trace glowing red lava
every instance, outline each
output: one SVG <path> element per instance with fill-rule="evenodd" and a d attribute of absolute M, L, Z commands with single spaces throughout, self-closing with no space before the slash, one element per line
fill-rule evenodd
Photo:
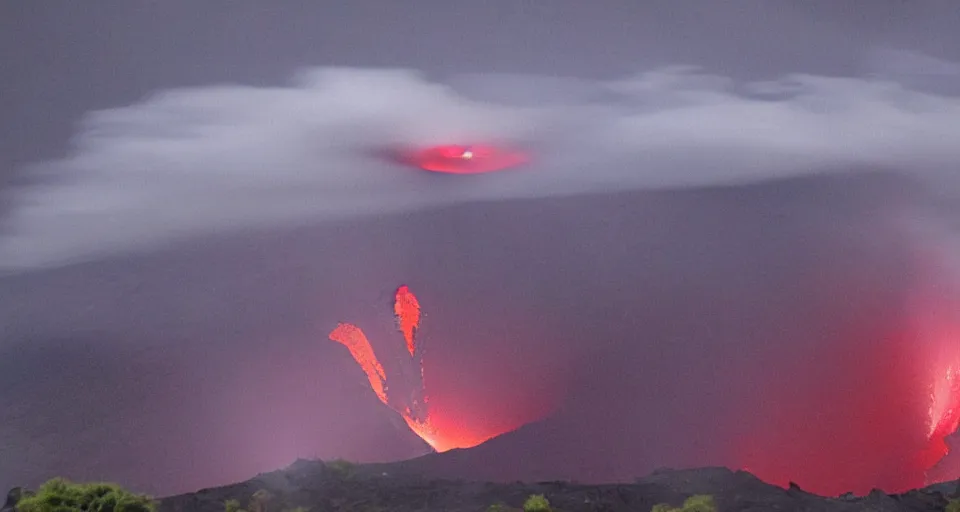
<path fill-rule="evenodd" d="M 951 452 L 946 439 L 956 433 L 960 427 L 960 327 L 955 317 L 958 305 L 957 297 L 958 283 L 950 271 L 928 276 L 924 295 L 916 298 L 913 307 L 917 321 L 917 338 L 926 342 L 916 349 L 925 362 L 928 398 L 926 414 L 926 429 L 927 447 L 919 457 L 927 473 L 926 483 L 935 483 L 944 479 L 960 478 L 960 474 L 950 474 L 949 468 L 941 467 L 941 463 Z M 934 253 L 930 268 L 949 269 L 947 255 Z"/>
<path fill-rule="evenodd" d="M 931 397 L 930 418 L 930 430 L 929 434 L 931 438 L 948 436 L 955 432 L 960 426 L 960 366 L 950 365 L 936 381 L 933 387 L 934 389 Z"/>
<path fill-rule="evenodd" d="M 928 470 L 932 468 L 951 452 L 945 439 L 960 430 L 960 346 L 957 353 L 948 359 L 935 373 L 932 378 L 928 419 L 929 428 L 927 436 L 929 442 L 929 446 L 922 456 L 922 463 Z"/>
<path fill-rule="evenodd" d="M 928 436 L 930 443 L 930 448 L 924 455 L 924 462 L 930 469 L 950 453 L 950 448 L 947 444 L 946 439 L 960 428 L 960 365 L 951 365 L 935 380 L 930 398 L 930 430 Z"/>
<path fill-rule="evenodd" d="M 415 295 L 411 292 L 407 286 L 403 285 L 398 288 L 395 295 L 394 311 L 398 327 L 405 339 L 408 351 L 413 357 L 416 349 L 415 340 L 415 335 L 420 323 L 420 305 Z"/>
<path fill-rule="evenodd" d="M 442 415 L 443 408 L 437 409 L 435 404 L 431 405 L 425 390 L 423 378 L 423 352 L 417 350 L 416 336 L 420 326 L 421 313 L 418 298 L 405 286 L 400 286 L 396 291 L 393 309 L 398 329 L 403 336 L 410 358 L 406 362 L 415 364 L 417 372 L 400 372 L 399 375 L 418 375 L 420 382 L 405 382 L 397 388 L 407 391 L 393 394 L 387 384 L 387 374 L 362 330 L 354 325 L 342 323 L 328 335 L 330 339 L 346 346 L 357 363 L 365 372 L 372 388 L 382 403 L 400 413 L 410 429 L 437 451 L 441 452 L 456 448 L 466 448 L 478 445 L 491 438 L 510 430 L 518 425 L 496 427 L 487 425 L 471 428 L 462 424 L 457 418 Z"/>
<path fill-rule="evenodd" d="M 329 335 L 330 339 L 347 347 L 355 361 L 359 364 L 367 376 L 372 389 L 383 403 L 387 405 L 386 382 L 386 376 L 383 368 L 376 356 L 371 345 L 362 330 L 350 324 L 340 323 Z"/>
<path fill-rule="evenodd" d="M 410 152 L 405 155 L 405 160 L 427 171 L 452 174 L 478 174 L 504 170 L 521 165 L 529 161 L 528 155 L 518 150 L 502 148 L 490 145 L 443 145 Z"/>

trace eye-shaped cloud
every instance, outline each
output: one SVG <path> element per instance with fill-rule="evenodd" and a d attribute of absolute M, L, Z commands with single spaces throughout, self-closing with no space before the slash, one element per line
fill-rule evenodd
<path fill-rule="evenodd" d="M 613 81 L 567 80 L 541 77 L 478 75 L 437 84 L 412 71 L 329 68 L 305 70 L 288 86 L 273 88 L 225 85 L 161 91 L 139 103 L 88 114 L 67 157 L 24 170 L 38 177 L 31 186 L 10 190 L 12 207 L 0 236 L 0 270 L 13 272 L 155 247 L 185 237 L 298 222 L 316 222 L 336 217 L 392 212 L 454 202 L 583 193 L 588 191 L 737 182 L 821 171 L 825 166 L 894 168 L 919 173 L 948 172 L 960 159 L 960 98 L 913 89 L 888 77 L 848 78 L 796 75 L 765 83 L 744 83 L 676 66 Z M 382 157 L 384 147 L 505 141 L 528 148 L 535 160 L 523 169 L 459 180 L 437 177 L 401 166 Z"/>

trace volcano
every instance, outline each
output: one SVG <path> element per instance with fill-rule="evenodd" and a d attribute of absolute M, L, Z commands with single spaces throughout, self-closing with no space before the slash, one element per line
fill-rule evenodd
<path fill-rule="evenodd" d="M 954 304 L 936 240 L 917 241 L 902 221 L 932 202 L 925 190 L 897 174 L 847 174 L 734 186 L 475 203 L 204 241 L 137 258 L 107 260 L 35 275 L 3 278 L 0 317 L 6 344 L 0 366 L 4 420 L 0 483 L 31 486 L 56 473 L 82 481 L 123 475 L 125 484 L 161 495 L 231 482 L 304 456 L 381 462 L 427 456 L 408 462 L 434 474 L 523 479 L 630 480 L 655 468 L 712 465 L 746 468 L 764 480 L 826 494 L 958 478 L 955 452 L 928 470 L 932 396 L 945 380 L 949 349 L 956 346 Z M 341 323 L 360 328 L 381 364 L 389 406 L 384 405 L 348 348 L 326 338 Z M 421 385 L 432 424 L 454 441 L 433 449 L 414 432 L 400 411 Z M 404 284 L 417 300 L 419 319 L 402 312 L 414 307 L 410 296 L 396 294 Z M 68 352 L 68 341 L 82 335 L 90 340 Z"/>
<path fill-rule="evenodd" d="M 915 246 L 903 243 L 902 232 L 887 240 L 869 237 L 890 231 L 903 211 L 882 209 L 904 198 L 882 178 L 865 189 L 843 180 L 829 180 L 829 195 L 821 182 L 797 181 L 809 194 L 839 202 L 828 206 L 845 210 L 847 226 L 873 226 L 857 237 L 848 229 L 809 224 L 780 204 L 777 229 L 822 241 L 824 246 L 808 248 L 786 273 L 781 261 L 716 252 L 708 245 L 673 248 L 669 253 L 690 260 L 684 270 L 712 268 L 703 274 L 678 276 L 670 295 L 674 304 L 682 304 L 683 316 L 657 316 L 656 294 L 638 310 L 620 309 L 624 316 L 634 315 L 635 335 L 582 352 L 569 366 L 570 384 L 564 393 L 544 388 L 536 413 L 497 431 L 472 431 L 451 406 L 457 394 L 432 381 L 430 361 L 413 335 L 421 332 L 421 302 L 405 284 L 397 290 L 393 307 L 397 322 L 393 351 L 410 353 L 420 378 L 416 392 L 403 391 L 398 402 L 386 384 L 393 382 L 376 357 L 350 348 L 382 402 L 404 415 L 410 428 L 440 452 L 407 463 L 406 467 L 435 476 L 497 481 L 525 480 L 628 481 L 661 467 L 721 466 L 747 468 L 766 480 L 785 486 L 792 481 L 821 494 L 865 493 L 876 487 L 893 493 L 925 485 L 929 473 L 949 451 L 945 438 L 957 430 L 960 398 L 956 369 L 959 326 L 947 322 L 936 336 L 915 325 L 932 326 L 924 314 L 905 306 L 903 289 L 928 297 L 928 312 L 943 303 L 912 276 L 943 274 L 929 259 L 914 257 Z M 764 280 L 715 287 L 707 276 L 717 272 L 749 278 L 761 274 Z M 846 256 L 875 250 L 879 245 L 888 256 L 865 265 Z M 765 303 L 730 299 L 758 286 L 772 299 Z M 739 233 L 768 248 L 783 241 L 769 232 Z M 344 340 L 345 331 L 362 337 L 357 326 L 341 325 L 330 336 L 345 345 L 370 343 Z M 782 183 L 752 188 L 763 201 L 775 201 Z M 735 208 L 743 190 L 729 190 L 726 208 Z M 594 315 L 612 305 L 602 296 Z M 850 297 L 840 308 L 835 297 Z M 888 288 L 894 275 L 902 285 Z M 848 195 L 836 193 L 849 186 Z"/>
<path fill-rule="evenodd" d="M 474 425 L 467 427 L 456 421 L 451 421 L 447 410 L 441 405 L 438 412 L 432 412 L 424 382 L 423 347 L 418 345 L 415 334 L 420 328 L 421 309 L 419 301 L 407 285 L 402 285 L 395 291 L 394 308 L 397 328 L 402 335 L 410 360 L 400 357 L 400 367 L 388 373 L 362 329 L 354 325 L 341 323 L 329 335 L 330 339 L 347 347 L 354 360 L 367 376 L 371 388 L 383 405 L 389 407 L 402 416 L 411 430 L 437 451 L 472 447 L 523 424 L 519 421 L 510 425 Z M 406 376 L 406 381 L 395 378 Z"/>

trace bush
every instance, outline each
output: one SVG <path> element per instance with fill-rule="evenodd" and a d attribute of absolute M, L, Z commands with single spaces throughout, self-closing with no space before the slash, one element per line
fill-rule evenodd
<path fill-rule="evenodd" d="M 696 495 L 685 500 L 682 508 L 683 512 L 716 512 L 716 506 L 713 497 L 708 495 Z"/>
<path fill-rule="evenodd" d="M 945 512 L 960 512 L 960 498 L 955 499 L 950 499 L 945 509 Z"/>
<path fill-rule="evenodd" d="M 713 497 L 709 495 L 695 495 L 686 499 L 682 507 L 677 508 L 664 503 L 655 505 L 650 512 L 716 512 L 716 506 Z"/>
<path fill-rule="evenodd" d="M 523 506 L 524 512 L 551 512 L 550 504 L 546 497 L 542 494 L 537 495 L 532 495 L 528 497 Z"/>
<path fill-rule="evenodd" d="M 224 506 L 225 512 L 246 512 L 241 507 L 241 505 L 239 501 L 235 499 L 229 499 L 224 502 Z"/>
<path fill-rule="evenodd" d="M 74 511 L 93 512 L 155 512 L 156 503 L 148 496 L 135 494 L 111 483 L 95 483 L 79 484 L 70 482 L 64 479 L 57 478 L 44 483 L 33 496 L 26 496 L 17 503 L 16 508 L 18 512 L 70 512 Z"/>

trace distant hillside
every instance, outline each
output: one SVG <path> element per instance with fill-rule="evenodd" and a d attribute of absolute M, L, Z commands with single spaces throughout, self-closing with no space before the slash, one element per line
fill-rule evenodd
<path fill-rule="evenodd" d="M 647 512 L 660 502 L 678 506 L 688 497 L 695 495 L 712 495 L 720 512 L 775 510 L 783 512 L 798 511 L 852 512 L 861 511 L 943 511 L 951 498 L 960 498 L 960 481 L 897 495 L 889 495 L 876 491 L 864 497 L 845 496 L 833 500 L 808 493 L 795 486 L 785 489 L 765 483 L 746 472 L 715 468 L 657 472 L 632 484 L 612 485 L 580 485 L 566 482 L 516 483 L 503 484 L 429 479 L 410 473 L 392 471 L 385 465 L 354 465 L 340 462 L 328 463 L 300 460 L 285 469 L 261 475 L 246 482 L 162 499 L 158 512 L 223 512 L 227 500 L 237 500 L 241 506 L 251 510 L 251 500 L 261 502 L 268 511 L 287 511 L 302 507 L 309 511 L 414 511 L 477 512 L 499 503 L 511 509 L 519 509 L 530 495 L 543 493 L 555 511 Z"/>

